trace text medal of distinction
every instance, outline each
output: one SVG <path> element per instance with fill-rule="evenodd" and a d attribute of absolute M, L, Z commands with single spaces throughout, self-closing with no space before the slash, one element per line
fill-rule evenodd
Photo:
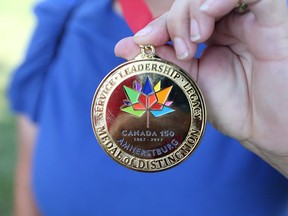
<path fill-rule="evenodd" d="M 136 58 L 121 65 L 112 70 L 102 81 L 95 93 L 92 104 L 92 126 L 96 137 L 99 143 L 106 153 L 116 161 L 124 166 L 137 171 L 150 172 L 160 171 L 173 167 L 186 159 L 193 152 L 200 142 L 205 130 L 206 122 L 206 109 L 203 97 L 195 82 L 179 67 L 156 56 L 154 47 L 150 45 L 140 46 L 141 52 Z"/>

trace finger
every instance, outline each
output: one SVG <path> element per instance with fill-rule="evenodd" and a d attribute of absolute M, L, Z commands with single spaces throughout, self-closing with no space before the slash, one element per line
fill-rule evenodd
<path fill-rule="evenodd" d="M 164 14 L 154 20 L 141 30 L 134 35 L 134 42 L 140 45 L 149 44 L 156 46 L 160 46 L 165 44 L 170 40 L 169 35 L 166 27 L 167 21 L 167 17 L 168 13 L 164 13 Z"/>
<path fill-rule="evenodd" d="M 216 0 L 218 1 L 212 0 L 207 0 L 200 6 L 199 10 L 203 12 L 210 16 L 215 18 L 224 16 L 233 10 L 235 7 L 239 2 L 239 0 Z"/>
<path fill-rule="evenodd" d="M 201 3 L 200 1 L 193 1 L 191 6 L 190 7 L 190 40 L 193 42 L 202 43 L 200 42 L 205 42 L 211 35 L 214 29 L 215 22 L 215 18 L 213 17 L 208 16 L 207 14 L 203 13 L 199 10 Z"/>
<path fill-rule="evenodd" d="M 134 42 L 133 37 L 128 37 L 119 41 L 116 45 L 114 49 L 114 52 L 117 57 L 120 57 L 129 60 L 133 59 L 139 54 L 140 50 L 139 45 Z"/>
<path fill-rule="evenodd" d="M 159 56 L 164 59 L 178 65 L 178 66 L 182 68 L 183 68 L 186 72 L 187 70 L 194 80 L 197 80 L 198 63 L 198 59 L 193 59 L 189 61 L 183 61 L 176 58 L 176 54 L 172 46 L 168 45 L 164 45 L 162 46 L 156 47 L 156 55 Z M 135 43 L 132 37 L 128 37 L 123 39 L 116 44 L 115 48 L 115 52 L 116 56 L 124 58 L 128 60 L 134 59 L 140 52 L 140 50 L 139 45 Z"/>
<path fill-rule="evenodd" d="M 194 55 L 196 51 L 197 47 L 195 43 L 191 43 L 190 30 L 190 12 L 189 7 L 190 9 L 189 1 L 185 0 L 183 1 L 179 1 L 174 3 L 171 8 L 168 14 L 167 19 L 167 26 L 169 34 L 174 46 L 177 57 L 177 58 L 181 60 L 186 59 L 191 59 Z"/>
<path fill-rule="evenodd" d="M 286 0 L 279 0 L 275 1 L 271 0 L 242 0 L 241 2 L 248 3 L 250 11 L 254 14 L 256 19 L 260 24 L 265 25 L 274 25 L 278 23 L 283 22 L 283 20 L 287 19 L 287 5 Z M 239 2 L 239 0 L 206 0 L 200 7 L 201 11 L 213 17 L 220 17 L 225 15 L 232 11 Z"/>
<path fill-rule="evenodd" d="M 196 51 L 197 47 L 196 43 L 200 43 L 206 41 L 211 35 L 214 29 L 215 18 L 208 15 L 198 10 L 203 0 L 199 1 L 183 0 L 175 1 L 175 2 L 168 13 L 156 22 L 153 23 L 155 31 L 155 38 L 159 37 L 159 33 L 159 29 L 163 29 L 160 32 L 164 32 L 164 34 L 169 34 L 169 36 L 173 42 L 176 53 L 178 59 L 183 60 L 187 60 L 192 59 Z M 164 38 L 161 35 L 160 38 Z"/>
<path fill-rule="evenodd" d="M 151 44 L 155 46 L 160 46 L 165 44 L 171 39 L 173 43 L 175 50 L 177 54 L 177 58 L 181 60 L 187 60 L 192 59 L 197 49 L 197 45 L 190 42 L 190 36 L 189 29 L 190 21 L 188 16 L 189 14 L 189 8 L 182 5 L 180 8 L 178 4 L 173 8 L 173 12 L 169 11 L 169 16 L 167 12 L 161 16 L 153 21 L 149 24 L 143 29 L 136 34 L 135 33 L 134 39 L 137 44 Z M 180 18 L 175 20 L 175 17 Z M 176 16 L 174 15 L 176 12 Z"/>

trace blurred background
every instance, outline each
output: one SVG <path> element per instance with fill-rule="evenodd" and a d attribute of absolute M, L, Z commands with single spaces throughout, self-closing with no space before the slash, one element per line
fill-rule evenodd
<path fill-rule="evenodd" d="M 13 187 L 14 169 L 16 162 L 16 138 L 14 117 L 9 110 L 8 104 L 5 93 L 13 69 L 21 62 L 34 25 L 33 6 L 36 0 L 22 0 L 18 1 L 12 0 L 0 0 L 0 216 L 11 216 L 12 214 Z"/>

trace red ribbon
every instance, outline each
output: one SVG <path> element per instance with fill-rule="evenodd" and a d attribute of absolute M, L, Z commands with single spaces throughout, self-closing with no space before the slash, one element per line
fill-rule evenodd
<path fill-rule="evenodd" d="M 123 16 L 131 30 L 135 33 L 144 28 L 147 24 L 153 20 L 153 16 L 145 2 L 145 0 L 119 0 L 120 6 L 122 10 Z"/>

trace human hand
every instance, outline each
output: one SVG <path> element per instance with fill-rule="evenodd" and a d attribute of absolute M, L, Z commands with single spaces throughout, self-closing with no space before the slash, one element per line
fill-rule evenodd
<path fill-rule="evenodd" d="M 138 44 L 152 44 L 157 47 L 157 54 L 163 58 L 172 61 L 187 71 L 196 81 L 203 93 L 206 102 L 209 122 L 216 128 L 223 133 L 238 140 L 246 147 L 261 157 L 281 172 L 288 177 L 288 93 L 287 89 L 288 83 L 288 15 L 287 4 L 285 0 L 262 0 L 258 1 L 252 0 L 245 0 L 249 5 L 250 11 L 241 16 L 233 11 L 237 0 L 176 0 L 170 11 L 155 20 L 132 38 L 126 38 L 119 42 L 115 49 L 116 55 L 129 59 L 135 57 L 139 52 Z M 200 59 L 193 59 L 196 49 L 197 43 L 205 42 L 208 46 Z M 164 45 L 171 39 L 174 46 Z"/>

